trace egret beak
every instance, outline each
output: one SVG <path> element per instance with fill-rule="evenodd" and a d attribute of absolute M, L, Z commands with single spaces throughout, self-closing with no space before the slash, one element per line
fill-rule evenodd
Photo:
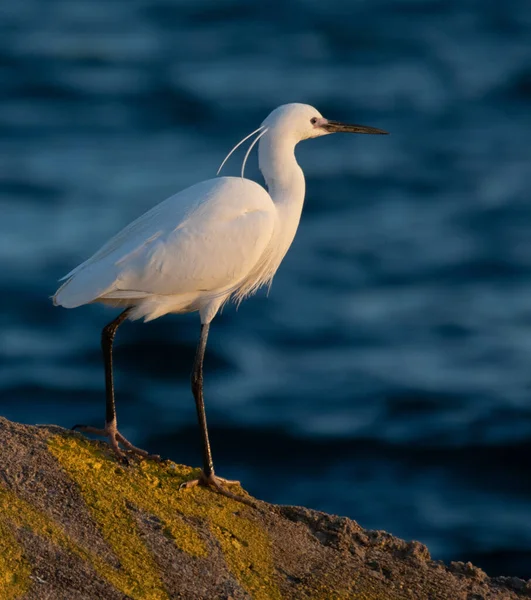
<path fill-rule="evenodd" d="M 373 127 L 353 124 L 347 124 L 335 121 L 328 120 L 327 122 L 322 124 L 321 128 L 330 133 L 343 132 L 347 133 L 368 134 L 386 134 L 390 133 L 384 130 Z"/>

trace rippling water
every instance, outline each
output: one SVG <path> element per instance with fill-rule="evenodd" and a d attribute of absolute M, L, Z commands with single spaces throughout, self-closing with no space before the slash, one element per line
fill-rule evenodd
<path fill-rule="evenodd" d="M 271 501 L 304 505 L 353 517 L 363 525 L 425 542 L 436 558 L 472 560 L 490 572 L 531 577 L 531 486 L 529 476 L 531 441 L 531 145 L 531 5 L 528 1 L 396 0 L 249 3 L 241 1 L 99 0 L 27 0 L 5 4 L 0 25 L 0 69 L 3 91 L 0 115 L 0 272 L 0 412 L 23 422 L 97 423 L 103 419 L 103 379 L 99 348 L 99 330 L 116 313 L 96 305 L 68 311 L 50 306 L 57 279 L 96 250 L 112 234 L 155 203 L 190 184 L 213 176 L 226 151 L 279 104 L 296 100 L 316 105 L 327 117 L 382 127 L 393 134 L 387 138 L 335 136 L 302 144 L 297 154 L 307 176 L 307 200 L 299 233 L 269 292 L 225 311 L 213 324 L 206 366 L 207 408 L 219 473 L 242 479 L 249 492 Z M 200 451 L 188 378 L 199 328 L 197 315 L 123 326 L 116 345 L 118 414 L 123 432 L 139 444 L 181 461 L 199 465 Z M 240 160 L 232 159 L 227 173 L 237 174 Z"/>

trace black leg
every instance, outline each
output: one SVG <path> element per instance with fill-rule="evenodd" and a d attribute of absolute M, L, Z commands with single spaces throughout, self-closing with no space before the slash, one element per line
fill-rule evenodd
<path fill-rule="evenodd" d="M 117 329 L 127 318 L 132 308 L 126 308 L 118 317 L 103 328 L 101 336 L 101 344 L 104 361 L 105 374 L 106 396 L 106 424 L 112 423 L 116 425 L 116 414 L 114 394 L 113 367 L 112 348 Z"/>
<path fill-rule="evenodd" d="M 101 336 L 101 344 L 103 353 L 105 373 L 106 395 L 106 410 L 105 427 L 102 429 L 86 425 L 76 425 L 71 429 L 76 429 L 98 435 L 106 436 L 112 449 L 117 457 L 123 462 L 127 464 L 128 460 L 126 456 L 119 447 L 119 442 L 129 451 L 140 456 L 159 460 L 160 457 L 153 455 L 133 445 L 118 431 L 114 395 L 114 391 L 112 357 L 113 342 L 118 328 L 127 318 L 132 308 L 129 308 L 124 311 L 114 320 L 103 328 Z"/>
<path fill-rule="evenodd" d="M 189 488 L 201 485 L 212 486 L 221 494 L 236 501 L 244 503 L 256 509 L 256 505 L 252 500 L 236 494 L 224 488 L 222 484 L 235 484 L 239 485 L 239 482 L 227 480 L 216 476 L 214 473 L 214 468 L 208 433 L 204 402 L 203 389 L 203 364 L 209 329 L 209 324 L 202 324 L 200 338 L 197 348 L 191 380 L 192 390 L 194 396 L 202 439 L 203 447 L 203 469 L 199 478 L 182 484 L 181 488 Z"/>
<path fill-rule="evenodd" d="M 214 473 L 214 469 L 208 433 L 204 402 L 203 389 L 203 363 L 208 335 L 209 329 L 209 324 L 202 324 L 200 339 L 197 348 L 191 380 L 192 390 L 194 396 L 203 445 L 203 473 L 208 478 Z"/>

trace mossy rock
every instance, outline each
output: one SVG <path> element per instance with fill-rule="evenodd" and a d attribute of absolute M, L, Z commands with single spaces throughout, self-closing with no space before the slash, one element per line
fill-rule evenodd
<path fill-rule="evenodd" d="M 351 520 L 301 508 L 275 506 L 256 501 L 256 509 L 203 488 L 179 489 L 182 482 L 197 476 L 199 471 L 170 462 L 141 461 L 126 467 L 119 465 L 103 443 L 88 441 L 81 435 L 55 427 L 31 427 L 0 419 L 0 599 L 100 600 L 115 599 L 154 600 L 184 599 L 323 600 L 348 599 L 371 600 L 450 600 L 531 598 L 531 584 L 515 578 L 491 579 L 470 564 L 454 563 L 449 567 L 431 560 L 427 549 L 417 542 L 406 543 L 384 532 L 365 531 Z"/>

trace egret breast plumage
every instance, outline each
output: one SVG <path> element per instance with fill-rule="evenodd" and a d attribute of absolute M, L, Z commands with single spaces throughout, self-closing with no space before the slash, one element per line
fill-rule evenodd
<path fill-rule="evenodd" d="M 255 135 L 244 159 L 241 177 L 219 177 L 201 182 L 182 191 L 155 206 L 114 236 L 91 257 L 67 274 L 53 298 L 55 304 L 69 309 L 96 302 L 124 308 L 123 312 L 102 330 L 106 388 L 106 418 L 103 430 L 80 424 L 75 428 L 107 436 L 114 451 L 121 460 L 127 459 L 119 444 L 130 452 L 151 457 L 121 436 L 117 426 L 112 366 L 112 346 L 117 327 L 127 319 L 143 318 L 148 321 L 170 313 L 200 312 L 201 332 L 192 375 L 192 385 L 203 442 L 203 469 L 200 479 L 188 483 L 212 485 L 221 493 L 242 500 L 221 484 L 225 481 L 215 475 L 206 422 L 203 393 L 203 361 L 210 323 L 224 302 L 232 298 L 239 301 L 271 281 L 294 238 L 299 224 L 305 195 L 304 175 L 296 160 L 294 150 L 298 141 L 337 132 L 383 134 L 384 130 L 358 125 L 349 125 L 325 119 L 315 108 L 304 104 L 287 104 L 277 108 L 268 116 L 259 128 L 236 145 L 226 158 L 243 142 Z M 245 161 L 257 141 L 260 167 L 268 189 L 244 177 Z"/>

